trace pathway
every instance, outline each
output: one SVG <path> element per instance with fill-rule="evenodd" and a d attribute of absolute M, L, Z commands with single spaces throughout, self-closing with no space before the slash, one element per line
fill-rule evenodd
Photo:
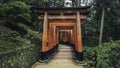
<path fill-rule="evenodd" d="M 58 52 L 48 64 L 43 63 L 45 64 L 37 62 L 38 63 L 36 63 L 34 68 L 83 68 L 83 66 L 79 66 L 74 63 L 72 59 L 72 52 L 71 47 L 63 45 L 59 45 L 59 51 Z"/>

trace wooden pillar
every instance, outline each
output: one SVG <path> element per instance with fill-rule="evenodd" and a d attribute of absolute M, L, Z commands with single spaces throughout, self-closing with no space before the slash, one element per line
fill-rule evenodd
<path fill-rule="evenodd" d="M 69 29 L 68 34 L 68 42 L 71 43 L 71 34 Z"/>
<path fill-rule="evenodd" d="M 73 44 L 72 39 L 72 33 L 70 29 L 70 35 L 71 39 L 70 37 L 70 43 Z"/>
<path fill-rule="evenodd" d="M 54 34 L 53 37 L 54 35 L 53 40 L 54 40 L 53 45 L 55 46 L 57 43 L 57 27 L 56 26 L 52 27 L 55 29 L 53 29 L 54 33 L 53 31 Z"/>
<path fill-rule="evenodd" d="M 65 42 L 67 42 L 67 31 L 65 31 Z"/>
<path fill-rule="evenodd" d="M 68 41 L 70 42 L 71 41 L 71 37 L 70 34 L 71 34 L 69 30 L 68 32 Z"/>
<path fill-rule="evenodd" d="M 45 12 L 44 15 L 44 21 L 43 32 L 42 45 L 42 52 L 44 52 L 48 50 L 48 23 L 47 14 L 49 13 Z"/>
<path fill-rule="evenodd" d="M 66 40 L 68 43 L 68 31 L 66 31 Z"/>
<path fill-rule="evenodd" d="M 73 30 L 70 31 L 71 35 L 71 43 L 74 44 L 73 39 Z"/>
<path fill-rule="evenodd" d="M 56 32 L 57 36 L 56 37 L 56 44 L 55 45 L 59 43 L 58 41 L 59 33 L 59 29 L 57 27 L 56 30 L 57 28 Z"/>
<path fill-rule="evenodd" d="M 76 49 L 77 49 L 77 45 L 78 47 L 77 42 L 77 26 L 78 25 L 74 26 L 73 33 L 73 37 L 75 48 Z"/>
<path fill-rule="evenodd" d="M 70 34 L 68 29 L 67 34 L 67 41 L 70 42 Z"/>
<path fill-rule="evenodd" d="M 63 34 L 61 30 L 60 32 L 60 41 L 62 41 L 62 34 Z"/>
<path fill-rule="evenodd" d="M 82 41 L 81 28 L 80 16 L 80 12 L 78 10 L 77 12 L 77 39 L 76 37 L 77 41 L 76 39 L 77 43 L 77 50 L 78 52 L 82 52 Z"/>
<path fill-rule="evenodd" d="M 55 47 L 56 43 L 56 26 L 54 24 L 53 28 L 52 32 L 53 30 L 53 36 L 50 38 L 53 39 L 53 44 Z"/>
<path fill-rule="evenodd" d="M 53 41 L 54 34 L 53 36 L 54 32 L 53 29 L 54 29 L 52 25 L 52 24 L 49 23 L 49 49 L 48 50 L 52 49 L 53 47 L 54 39 Z"/>

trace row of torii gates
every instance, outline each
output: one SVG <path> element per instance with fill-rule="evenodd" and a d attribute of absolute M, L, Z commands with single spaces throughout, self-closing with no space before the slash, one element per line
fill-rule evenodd
<path fill-rule="evenodd" d="M 57 8 L 45 8 L 35 7 L 35 6 L 31 8 L 33 8 L 35 12 L 39 13 L 38 19 L 42 22 L 43 22 L 44 26 L 43 27 L 43 34 L 42 43 L 41 56 L 41 60 L 45 61 L 45 60 L 49 59 L 52 54 L 54 54 L 57 50 L 57 46 L 58 48 L 59 41 L 68 42 L 70 43 L 73 48 L 75 55 L 75 56 L 78 61 L 82 61 L 83 59 L 82 41 L 81 28 L 81 24 L 84 24 L 86 22 L 87 14 L 88 14 L 87 9 L 91 7 L 89 6 L 76 7 L 72 8 L 71 7 Z"/>

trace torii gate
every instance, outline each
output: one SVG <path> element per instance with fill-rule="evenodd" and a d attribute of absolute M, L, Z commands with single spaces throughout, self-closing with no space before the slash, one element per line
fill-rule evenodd
<path fill-rule="evenodd" d="M 81 24 L 84 24 L 86 21 L 86 16 L 88 13 L 87 14 L 87 9 L 91 7 L 89 6 L 84 6 L 80 7 L 76 7 L 72 8 L 71 7 L 67 8 L 69 7 L 59 8 L 47 8 L 33 7 L 36 11 L 36 12 L 40 14 L 38 17 L 38 19 L 44 23 L 43 30 L 42 46 L 41 55 L 41 60 L 45 60 L 49 59 L 51 55 L 55 53 L 57 51 L 57 47 L 59 42 L 59 40 L 66 41 L 68 41 L 71 45 L 72 43 L 72 46 L 74 50 L 76 59 L 80 61 L 84 60 L 83 59 L 82 41 L 81 28 Z M 65 34 L 63 38 L 62 34 Z"/>

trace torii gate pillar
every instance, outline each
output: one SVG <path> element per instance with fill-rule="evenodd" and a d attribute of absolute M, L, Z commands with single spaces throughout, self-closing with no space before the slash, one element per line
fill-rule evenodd
<path fill-rule="evenodd" d="M 44 23 L 43 30 L 42 46 L 41 59 L 42 60 L 46 60 L 50 58 L 52 54 L 53 55 L 57 50 L 58 44 L 59 44 L 59 40 L 60 32 L 65 33 L 64 38 L 61 34 L 61 38 L 65 40 L 63 41 L 69 41 L 72 46 L 74 50 L 75 56 L 78 61 L 82 61 L 83 59 L 82 41 L 81 26 L 82 23 L 83 25 L 86 21 L 86 17 L 87 19 L 86 15 L 89 13 L 87 13 L 87 9 L 91 7 L 89 6 L 84 6 L 86 7 L 69 8 L 65 7 L 67 8 L 47 8 L 33 7 L 36 9 L 37 13 L 40 13 L 40 16 L 37 18 Z M 68 35 L 69 34 L 71 35 Z"/>

